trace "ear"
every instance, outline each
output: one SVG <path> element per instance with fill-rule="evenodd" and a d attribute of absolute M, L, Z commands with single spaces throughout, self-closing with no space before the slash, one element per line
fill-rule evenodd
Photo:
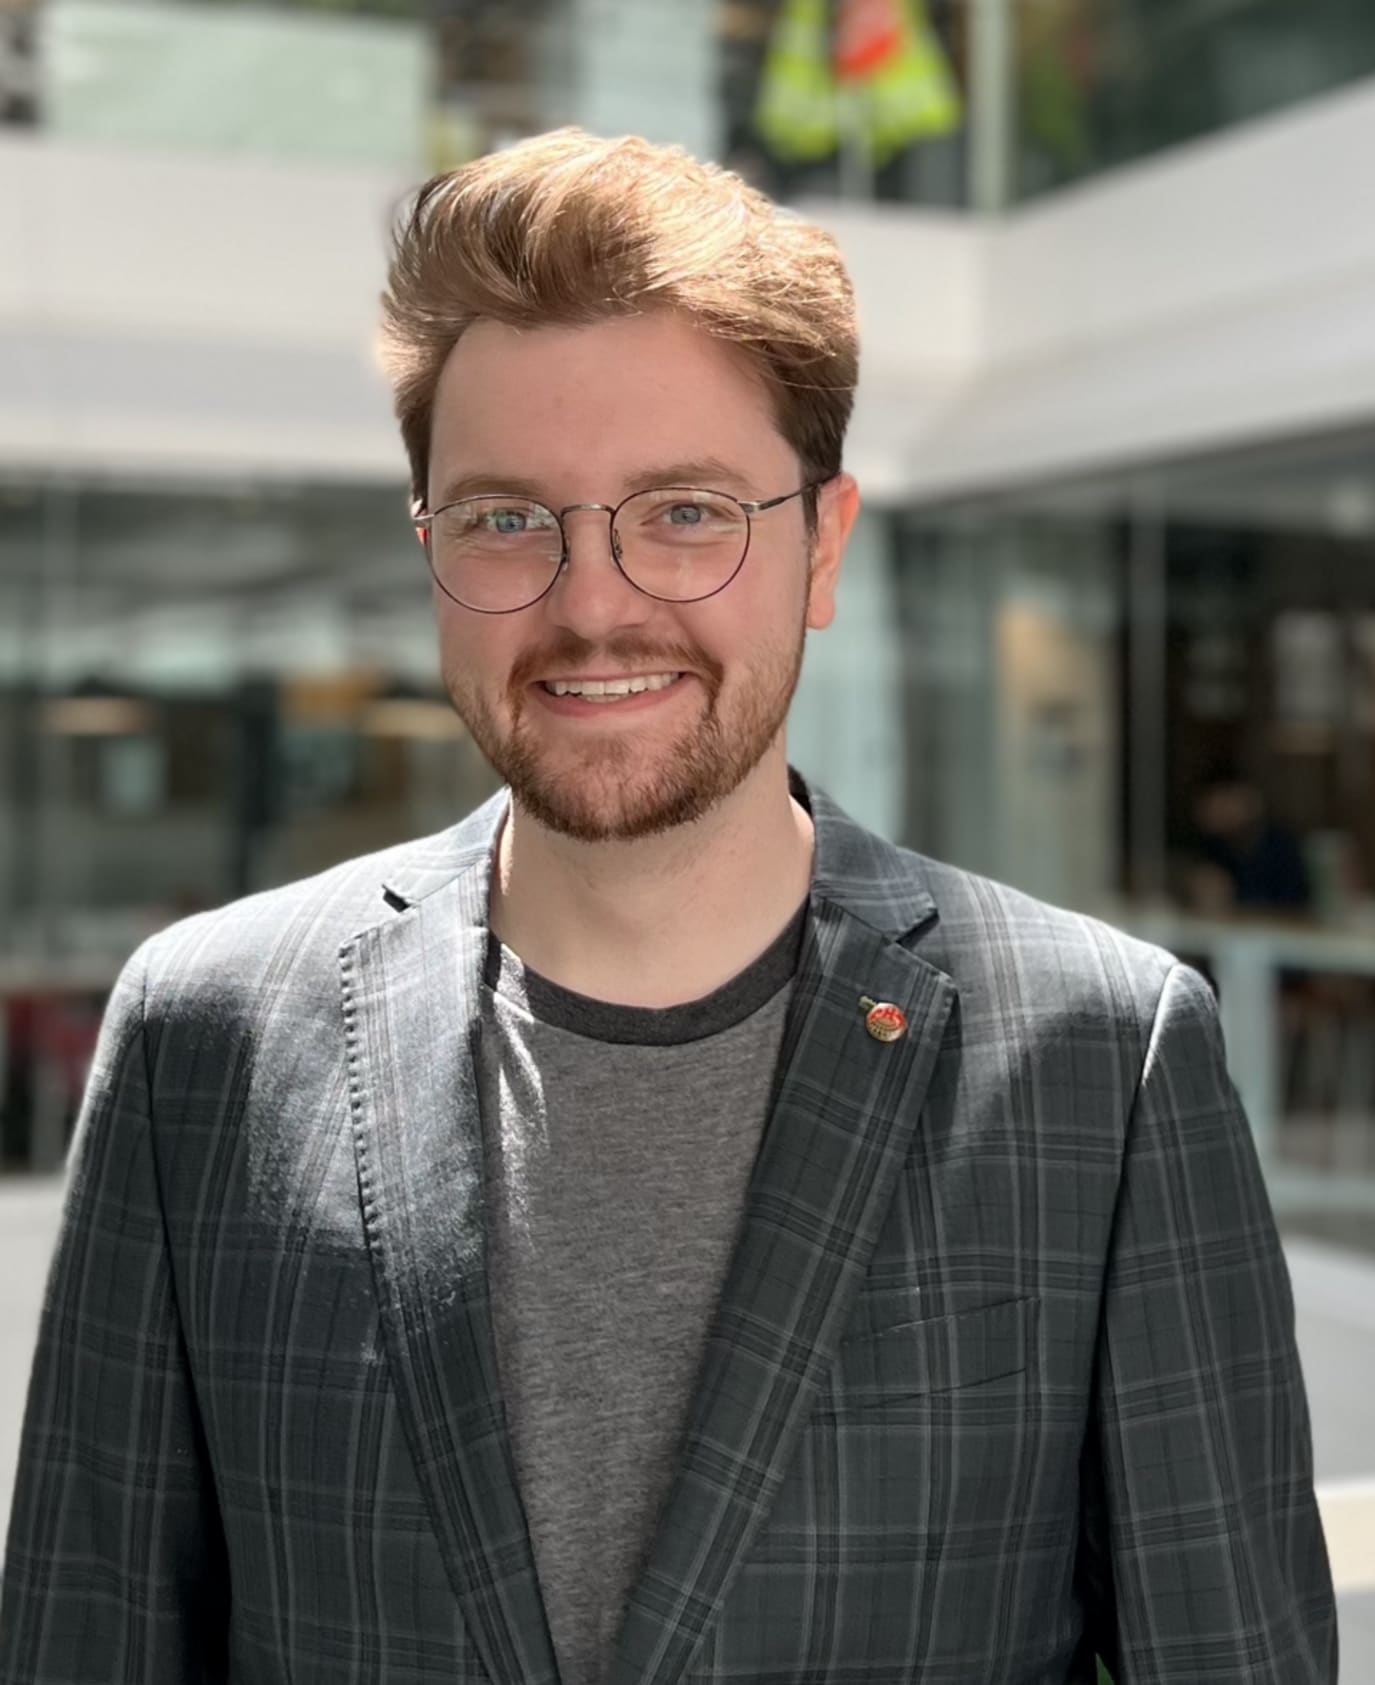
<path fill-rule="evenodd" d="M 818 493 L 817 532 L 813 547 L 808 593 L 806 624 L 809 629 L 820 630 L 830 625 L 835 613 L 835 595 L 843 552 L 860 507 L 860 496 L 857 483 L 850 474 L 842 472 L 823 485 Z"/>

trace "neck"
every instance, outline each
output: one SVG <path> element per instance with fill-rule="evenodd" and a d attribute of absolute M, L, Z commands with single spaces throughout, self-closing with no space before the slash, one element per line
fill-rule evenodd
<path fill-rule="evenodd" d="M 810 816 L 791 798 L 781 746 L 737 790 L 702 819 L 661 835 L 624 843 L 582 843 L 551 833 L 514 804 L 500 836 L 491 893 L 490 919 L 493 930 L 531 969 L 560 985 L 600 1000 L 658 1008 L 701 998 L 746 968 L 783 929 L 807 894 L 812 868 L 813 835 Z"/>

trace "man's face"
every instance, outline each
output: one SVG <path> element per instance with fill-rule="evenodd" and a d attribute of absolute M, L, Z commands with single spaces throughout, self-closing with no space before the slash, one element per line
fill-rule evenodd
<path fill-rule="evenodd" d="M 1243 782 L 1214 785 L 1203 792 L 1196 802 L 1196 817 L 1200 828 L 1208 834 L 1224 838 L 1238 837 L 1256 825 L 1262 816 L 1263 808 L 1259 793 Z"/>
<path fill-rule="evenodd" d="M 738 787 L 769 754 L 783 755 L 782 728 L 800 669 L 805 629 L 829 624 L 841 549 L 858 504 L 852 482 L 843 476 L 823 491 L 819 534 L 810 556 L 801 498 L 754 517 L 745 565 L 719 594 L 687 605 L 659 601 L 634 588 L 612 560 L 607 514 L 591 510 L 568 515 L 569 563 L 540 601 L 507 615 L 475 613 L 435 589 L 444 680 L 455 707 L 517 802 L 551 830 L 586 841 L 625 840 L 657 833 L 701 816 Z M 793 491 L 803 480 L 795 455 L 778 432 L 760 384 L 729 349 L 675 316 L 659 313 L 583 327 L 519 330 L 482 320 L 460 339 L 442 371 L 434 409 L 428 507 L 440 508 L 455 492 L 519 492 L 557 510 L 579 502 L 612 503 L 648 486 L 689 485 L 754 501 Z M 670 675 L 672 683 L 610 702 L 553 693 L 550 684 Z"/>

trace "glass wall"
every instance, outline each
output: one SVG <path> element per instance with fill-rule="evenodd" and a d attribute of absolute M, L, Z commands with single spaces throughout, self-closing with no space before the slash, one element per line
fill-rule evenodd
<path fill-rule="evenodd" d="M 44 129 L 61 138 L 100 144 L 252 155 L 344 165 L 385 165 L 412 172 L 423 160 L 429 93 L 430 42 L 419 23 L 227 4 L 205 6 L 174 0 L 43 0 L 39 15 L 40 114 Z"/>
<path fill-rule="evenodd" d="M 136 942 L 179 916 L 450 824 L 492 790 L 495 782 L 438 688 L 428 582 L 399 487 L 170 487 L 11 481 L 0 489 L 0 1164 L 55 1166 L 78 1098 L 105 991 Z"/>
<path fill-rule="evenodd" d="M 604 133 L 636 132 L 726 161 L 779 198 L 810 194 L 992 210 L 1293 105 L 1375 72 L 1375 8 L 1361 0 L 892 0 L 899 33 L 881 27 L 883 10 L 821 0 L 536 0 L 295 0 L 272 6 L 225 0 L 0 0 L 0 123 L 32 124 L 93 141 L 386 165 L 414 172 L 453 165 L 513 139 L 571 121 Z"/>
<path fill-rule="evenodd" d="M 510 140 L 571 120 L 603 132 L 641 132 L 724 160 L 780 198 L 812 193 L 992 210 L 1293 105 L 1375 72 L 1375 11 L 1362 0 L 929 0 L 906 0 L 906 50 L 890 59 L 882 90 L 843 74 L 842 8 L 783 0 L 503 0 L 308 0 L 270 7 L 213 0 L 4 0 L 0 7 L 0 123 L 34 124 L 85 139 L 421 168 L 450 166 Z"/>
<path fill-rule="evenodd" d="M 1121 925 L 1199 964 L 1218 989 L 1233 1067 L 1287 1220 L 1375 1245 L 1375 434 L 1354 434 L 905 515 L 898 529 L 898 580 L 908 660 L 906 836 L 919 847 Z"/>
<path fill-rule="evenodd" d="M 848 556 L 836 625 L 811 639 L 789 739 L 794 760 L 864 823 L 930 853 L 1119 924 L 1198 963 L 1218 988 L 1234 1068 L 1287 1221 L 1351 1239 L 1375 1236 L 1375 434 L 1346 436 L 862 520 Z M 113 485 L 13 479 L 0 485 L 0 1157 L 9 1166 L 59 1163 L 106 988 L 137 941 L 180 915 L 451 824 L 493 788 L 493 778 L 439 693 L 428 584 L 406 520 L 402 487 Z"/>
<path fill-rule="evenodd" d="M 1024 0 L 1019 6 L 1016 192 L 1021 199 L 1158 153 L 1170 147 L 1276 112 L 1375 73 L 1375 10 L 1364 0 Z"/>
<path fill-rule="evenodd" d="M 429 581 L 399 486 L 141 484 L 0 478 L 0 1169 L 57 1167 L 76 1111 L 106 992 L 134 946 L 176 918 L 453 824 L 495 789 L 496 781 L 441 692 Z M 795 709 L 793 743 L 798 763 L 864 821 L 891 835 L 902 826 L 902 646 L 896 635 L 891 522 L 863 516 L 851 543 L 844 603 L 835 628 L 812 641 Z"/>
<path fill-rule="evenodd" d="M 909 515 L 899 523 L 899 608 L 907 655 L 907 707 L 910 737 L 903 835 L 925 850 L 1062 904 L 1097 905 L 1117 893 L 1122 877 L 1122 730 L 1118 699 L 1123 679 L 1122 528 L 1109 513 L 1057 507 L 978 505 Z"/>

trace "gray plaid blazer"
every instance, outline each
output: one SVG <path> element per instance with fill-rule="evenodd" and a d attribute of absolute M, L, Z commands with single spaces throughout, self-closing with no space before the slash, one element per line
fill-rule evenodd
<path fill-rule="evenodd" d="M 1092 1679 L 1099 1650 L 1122 1685 L 1298 1685 L 1335 1680 L 1334 1616 L 1287 1279 L 1246 1122 L 1227 1078 L 1212 997 L 1197 975 L 1111 929 L 886 844 L 805 788 L 817 824 L 813 917 L 737 1247 L 702 1361 L 672 1487 L 623 1620 L 610 1684 L 1062 1685 Z M 0 1610 L 2 1685 L 552 1685 L 558 1679 L 499 1395 L 485 1266 L 474 1050 L 496 799 L 451 831 L 176 924 L 134 955 L 113 993 L 78 1131 L 29 1395 Z M 861 996 L 900 1006 L 909 1032 L 887 1045 L 865 1033 Z"/>

